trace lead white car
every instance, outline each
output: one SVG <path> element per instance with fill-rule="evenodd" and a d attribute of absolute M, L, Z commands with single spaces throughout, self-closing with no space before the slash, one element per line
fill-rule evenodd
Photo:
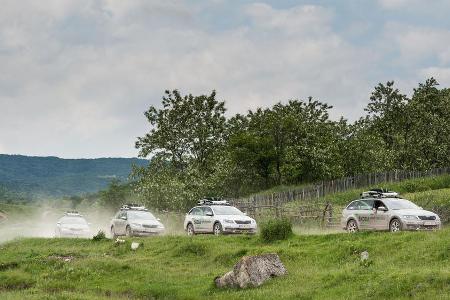
<path fill-rule="evenodd" d="M 343 210 L 341 222 L 342 227 L 349 232 L 355 232 L 359 230 L 387 230 L 394 232 L 404 230 L 433 230 L 441 228 L 441 222 L 438 215 L 430 211 L 425 210 L 408 200 L 394 197 L 380 193 L 378 196 L 372 195 L 353 201 Z"/>
<path fill-rule="evenodd" d="M 255 234 L 257 229 L 256 221 L 245 214 L 235 207 L 231 206 L 225 201 L 218 201 L 200 200 L 199 205 L 191 209 L 186 215 L 184 223 L 184 228 L 189 236 L 199 233 L 211 233 L 218 235 L 228 233 L 242 233 Z"/>

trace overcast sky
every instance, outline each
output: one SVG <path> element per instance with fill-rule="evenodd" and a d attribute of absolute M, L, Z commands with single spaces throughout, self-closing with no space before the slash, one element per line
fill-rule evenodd
<path fill-rule="evenodd" d="M 333 105 L 332 118 L 342 116 L 354 120 L 361 116 L 373 88 L 378 83 L 394 79 L 403 92 L 408 93 L 420 82 L 433 75 L 444 86 L 450 86 L 450 1 L 441 0 L 305 1 L 234 1 L 66 0 L 1 0 L 0 16 L 0 153 L 47 156 L 52 155 L 66 158 L 95 157 L 130 157 L 138 155 L 133 145 L 137 137 L 149 130 L 143 112 L 151 105 L 158 105 L 165 89 L 178 89 L 183 93 L 199 94 L 217 90 L 219 99 L 227 101 L 228 115 L 294 98 L 303 99 L 311 96 Z"/>

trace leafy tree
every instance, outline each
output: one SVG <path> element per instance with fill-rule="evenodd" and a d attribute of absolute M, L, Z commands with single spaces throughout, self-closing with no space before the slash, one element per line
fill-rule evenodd
<path fill-rule="evenodd" d="M 217 101 L 215 90 L 209 95 L 194 96 L 190 94 L 183 97 L 177 90 L 165 92 L 166 94 L 162 101 L 162 108 L 158 109 L 152 105 L 144 114 L 152 127 L 149 132 L 143 137 L 139 137 L 136 143 L 136 148 L 140 149 L 139 154 L 142 157 L 146 157 L 152 154 L 163 157 L 175 167 L 182 170 L 190 163 L 194 163 L 199 168 L 206 170 L 209 162 L 215 150 L 223 144 L 223 138 L 225 127 L 225 109 L 224 102 Z"/>
<path fill-rule="evenodd" d="M 126 202 L 127 194 L 127 185 L 121 185 L 119 180 L 113 179 L 106 190 L 100 192 L 100 204 L 105 207 L 113 209 L 117 209 Z"/>

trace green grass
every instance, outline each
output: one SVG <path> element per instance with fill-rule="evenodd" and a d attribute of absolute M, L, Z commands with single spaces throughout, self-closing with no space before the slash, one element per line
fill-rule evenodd
<path fill-rule="evenodd" d="M 0 246 L 0 299 L 7 299 L 192 299 L 408 299 L 412 297 L 419 299 L 450 299 L 450 228 L 437 232 L 370 233 L 297 236 L 271 244 L 262 243 L 258 236 L 196 236 L 192 238 L 181 236 L 168 236 L 144 239 L 132 239 L 144 243 L 143 247 L 135 251 L 130 250 L 130 241 L 116 246 L 111 240 L 97 242 L 79 239 L 28 239 L 16 240 Z M 274 252 L 279 254 L 288 271 L 288 276 L 273 279 L 259 288 L 244 290 L 218 290 L 213 285 L 214 277 L 230 270 L 241 256 Z M 369 262 L 360 263 L 359 254 L 366 250 L 370 253 Z M 61 256 L 74 257 L 69 263 L 62 260 Z"/>

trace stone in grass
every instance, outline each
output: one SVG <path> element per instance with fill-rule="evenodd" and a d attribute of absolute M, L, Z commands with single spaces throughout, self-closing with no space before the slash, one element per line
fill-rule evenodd
<path fill-rule="evenodd" d="M 362 262 L 367 261 L 369 259 L 369 255 L 368 251 L 364 251 L 360 254 L 361 260 Z"/>
<path fill-rule="evenodd" d="M 220 277 L 216 277 L 214 281 L 216 286 L 219 288 L 241 288 L 256 287 L 262 285 L 267 280 L 273 277 L 281 276 L 287 274 L 287 272 L 278 255 L 274 253 L 270 254 L 266 254 L 253 256 L 245 256 L 234 266 L 233 270 Z"/>
<path fill-rule="evenodd" d="M 133 250 L 137 250 L 139 248 L 140 244 L 136 242 L 132 242 L 131 245 L 131 249 Z"/>

